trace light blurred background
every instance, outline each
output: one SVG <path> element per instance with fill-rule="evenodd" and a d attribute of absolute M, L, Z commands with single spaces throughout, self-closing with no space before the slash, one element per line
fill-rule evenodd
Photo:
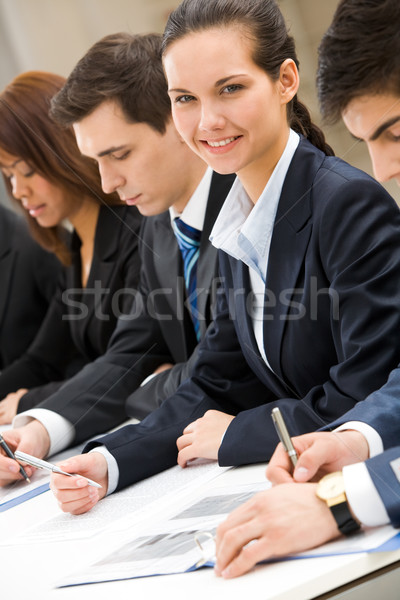
<path fill-rule="evenodd" d="M 51 71 L 67 76 L 79 59 L 93 43 L 106 34 L 121 31 L 128 31 L 133 33 L 162 32 L 168 13 L 178 5 L 180 0 L 0 0 L 0 86 L 1 90 L 17 74 L 31 69 Z M 296 42 L 300 63 L 301 84 L 299 96 L 310 108 L 315 122 L 321 125 L 316 95 L 315 80 L 317 60 L 317 49 L 322 35 L 331 22 L 338 0 L 278 0 Z M 354 165 L 372 174 L 368 154 L 364 145 L 353 140 L 341 123 L 333 127 L 323 127 L 329 142 L 333 147 L 337 155 Z M 400 188 L 393 182 L 384 185 L 400 205 Z M 0 190 L 0 196 L 4 199 L 4 191 Z"/>

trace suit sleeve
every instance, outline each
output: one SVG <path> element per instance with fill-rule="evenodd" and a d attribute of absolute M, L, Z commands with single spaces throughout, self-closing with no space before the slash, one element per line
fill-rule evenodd
<path fill-rule="evenodd" d="M 161 364 L 172 361 L 157 320 L 150 315 L 147 309 L 147 283 L 142 269 L 140 286 L 135 295 L 129 314 L 120 317 L 105 354 L 87 365 L 59 389 L 57 393 L 44 400 L 38 407 L 57 412 L 75 426 L 75 443 L 78 443 L 93 435 L 104 432 L 117 425 L 127 418 L 125 406 L 127 397 L 140 386 L 141 382 Z"/>
<path fill-rule="evenodd" d="M 180 436 L 187 424 L 203 416 L 208 409 L 221 410 L 222 403 L 226 412 L 236 415 L 244 399 L 249 407 L 261 402 L 267 402 L 274 397 L 264 385 L 258 380 L 245 361 L 224 299 L 225 295 L 219 294 L 217 316 L 208 329 L 205 337 L 198 347 L 198 354 L 194 371 L 191 378 L 184 381 L 175 394 L 167 399 L 161 406 L 149 415 L 139 425 L 129 425 L 88 444 L 85 448 L 85 452 L 99 445 L 105 445 L 117 461 L 119 472 L 119 479 L 117 490 L 176 465 L 177 457 L 176 439 Z M 221 363 L 228 366 L 236 373 L 235 383 L 227 378 L 225 372 L 221 371 Z M 218 341 L 218 362 L 209 359 L 215 357 L 212 349 Z M 207 393 L 205 393 L 204 376 L 207 372 Z"/>
<path fill-rule="evenodd" d="M 68 321 L 62 320 L 63 311 L 62 294 L 63 284 L 60 283 L 57 291 L 52 300 L 42 324 L 33 342 L 25 353 L 8 367 L 2 371 L 0 378 L 0 398 L 4 398 L 8 393 L 13 392 L 20 388 L 31 388 L 43 385 L 49 382 L 61 380 L 66 373 L 66 366 L 77 358 L 78 354 L 71 336 Z"/>
<path fill-rule="evenodd" d="M 385 449 L 395 446 L 399 441 L 400 405 L 400 368 L 396 367 L 390 374 L 387 382 L 380 388 L 372 393 L 363 401 L 356 403 L 353 408 L 321 430 L 327 430 L 331 431 L 344 424 L 351 421 L 360 421 L 372 427 L 377 431 L 381 438 Z"/>
<path fill-rule="evenodd" d="M 380 496 L 389 516 L 392 525 L 398 529 L 400 526 L 400 447 L 395 447 L 377 456 L 366 461 L 366 465 L 370 476 Z"/>

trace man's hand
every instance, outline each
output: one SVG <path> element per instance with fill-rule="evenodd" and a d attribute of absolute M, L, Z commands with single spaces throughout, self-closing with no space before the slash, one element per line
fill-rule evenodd
<path fill-rule="evenodd" d="M 106 459 L 101 453 L 95 452 L 76 456 L 58 465 L 63 471 L 70 473 L 77 473 L 95 481 L 101 485 L 101 489 L 96 488 L 88 484 L 87 480 L 78 475 L 72 478 L 68 476 L 52 473 L 50 487 L 54 494 L 62 511 L 77 515 L 84 513 L 92 509 L 95 504 L 106 495 L 108 484 L 108 468 Z"/>
<path fill-rule="evenodd" d="M 184 429 L 182 436 L 177 439 L 178 455 L 178 464 L 183 467 L 187 466 L 188 461 L 198 458 L 203 458 L 217 460 L 219 448 L 224 434 L 234 417 L 225 413 L 214 410 L 209 410 L 202 417 L 191 423 Z"/>
<path fill-rule="evenodd" d="M 288 455 L 281 444 L 278 445 L 267 467 L 266 476 L 274 484 L 296 481 L 298 482 L 317 481 L 325 474 L 340 470 L 346 465 L 366 460 L 369 456 L 369 448 L 365 437 L 357 431 L 352 430 L 333 432 L 316 432 L 292 438 L 293 444 L 299 456 L 297 464 L 294 470 Z"/>
<path fill-rule="evenodd" d="M 335 521 L 326 503 L 317 498 L 315 492 L 316 484 L 299 484 L 292 483 L 281 485 L 259 493 L 231 513 L 226 520 L 217 528 L 216 545 L 216 574 L 225 578 L 234 578 L 248 571 L 259 561 L 302 551 L 318 546 L 338 536 L 339 532 Z"/>
<path fill-rule="evenodd" d="M 3 432 L 3 436 L 12 451 L 19 450 L 39 458 L 43 458 L 47 455 L 50 445 L 50 440 L 46 429 L 39 421 L 35 420 L 20 428 L 12 429 Z M 20 467 L 18 462 L 5 456 L 5 453 L 1 449 L 0 460 L 0 486 L 3 486 L 13 481 L 23 479 L 22 475 L 18 472 Z M 30 466 L 25 468 L 29 478 L 34 471 Z"/>
<path fill-rule="evenodd" d="M 7 424 L 11 423 L 17 412 L 19 402 L 22 396 L 26 394 L 28 390 L 24 388 L 21 388 L 15 392 L 9 393 L 0 403 L 0 424 Z"/>

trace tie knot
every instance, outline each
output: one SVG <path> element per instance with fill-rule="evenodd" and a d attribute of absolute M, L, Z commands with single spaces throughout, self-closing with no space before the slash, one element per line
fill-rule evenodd
<path fill-rule="evenodd" d="M 184 222 L 178 217 L 173 221 L 174 229 L 175 233 L 178 239 L 180 247 L 182 248 L 182 246 L 188 248 L 199 247 L 201 239 L 201 231 L 189 225 Z"/>

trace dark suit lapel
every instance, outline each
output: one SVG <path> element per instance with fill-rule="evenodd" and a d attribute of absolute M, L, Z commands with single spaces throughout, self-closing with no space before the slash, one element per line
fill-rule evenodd
<path fill-rule="evenodd" d="M 210 301 L 209 297 L 209 293 L 212 288 L 213 280 L 217 274 L 217 259 L 218 251 L 208 240 L 217 217 L 235 179 L 235 175 L 226 175 L 224 176 L 214 173 L 212 178 L 205 216 L 200 248 L 200 254 L 197 266 L 197 287 L 200 291 L 198 298 L 198 310 L 201 315 L 207 315 L 207 305 Z M 202 335 L 206 331 L 202 329 Z"/>
<path fill-rule="evenodd" d="M 266 286 L 264 321 L 264 343 L 268 360 L 274 372 L 282 378 L 281 364 L 280 359 L 282 342 L 289 309 L 292 302 L 296 302 L 295 290 L 301 268 L 303 264 L 312 229 L 312 214 L 311 199 L 312 185 L 316 172 L 324 159 L 324 155 L 318 151 L 308 142 L 302 138 L 289 168 L 282 191 L 274 227 L 269 256 Z M 302 172 L 301 179 L 296 175 Z"/>
<path fill-rule="evenodd" d="M 95 234 L 94 249 L 92 263 L 86 287 L 88 291 L 87 296 L 84 300 L 88 310 L 87 316 L 84 320 L 83 326 L 71 320 L 71 324 L 76 323 L 79 334 L 79 338 L 84 339 L 85 334 L 96 312 L 98 306 L 99 314 L 103 314 L 100 307 L 103 297 L 102 293 L 91 293 L 91 290 L 98 288 L 107 289 L 115 266 L 115 259 L 118 248 L 120 227 L 123 226 L 124 218 L 127 206 L 106 206 L 102 205 L 100 209 Z M 73 241 L 73 266 L 68 270 L 67 279 L 75 286 L 79 289 L 82 288 L 81 275 L 80 245 L 79 239 Z M 101 281 L 101 285 L 95 282 Z"/>
<path fill-rule="evenodd" d="M 170 213 L 167 211 L 158 217 L 155 223 L 153 244 L 154 258 L 154 264 L 156 275 L 156 279 L 160 288 L 175 289 L 176 283 L 176 278 L 180 276 L 183 277 L 183 264 L 179 248 L 171 224 Z M 170 294 L 166 293 L 166 298 L 170 307 L 176 312 L 176 307 L 175 294 Z"/>
<path fill-rule="evenodd" d="M 184 304 L 186 296 L 184 284 L 182 257 L 171 224 L 170 212 L 168 211 L 157 217 L 154 225 L 153 250 L 155 254 L 153 262 L 155 271 L 155 278 L 154 282 L 157 288 L 166 291 L 157 295 L 154 300 L 161 315 L 174 314 L 173 320 L 160 320 L 160 326 L 164 333 L 165 339 L 169 340 L 169 345 L 174 351 L 176 356 L 184 356 L 188 355 L 185 328 L 185 320 L 189 318 L 185 313 Z"/>

